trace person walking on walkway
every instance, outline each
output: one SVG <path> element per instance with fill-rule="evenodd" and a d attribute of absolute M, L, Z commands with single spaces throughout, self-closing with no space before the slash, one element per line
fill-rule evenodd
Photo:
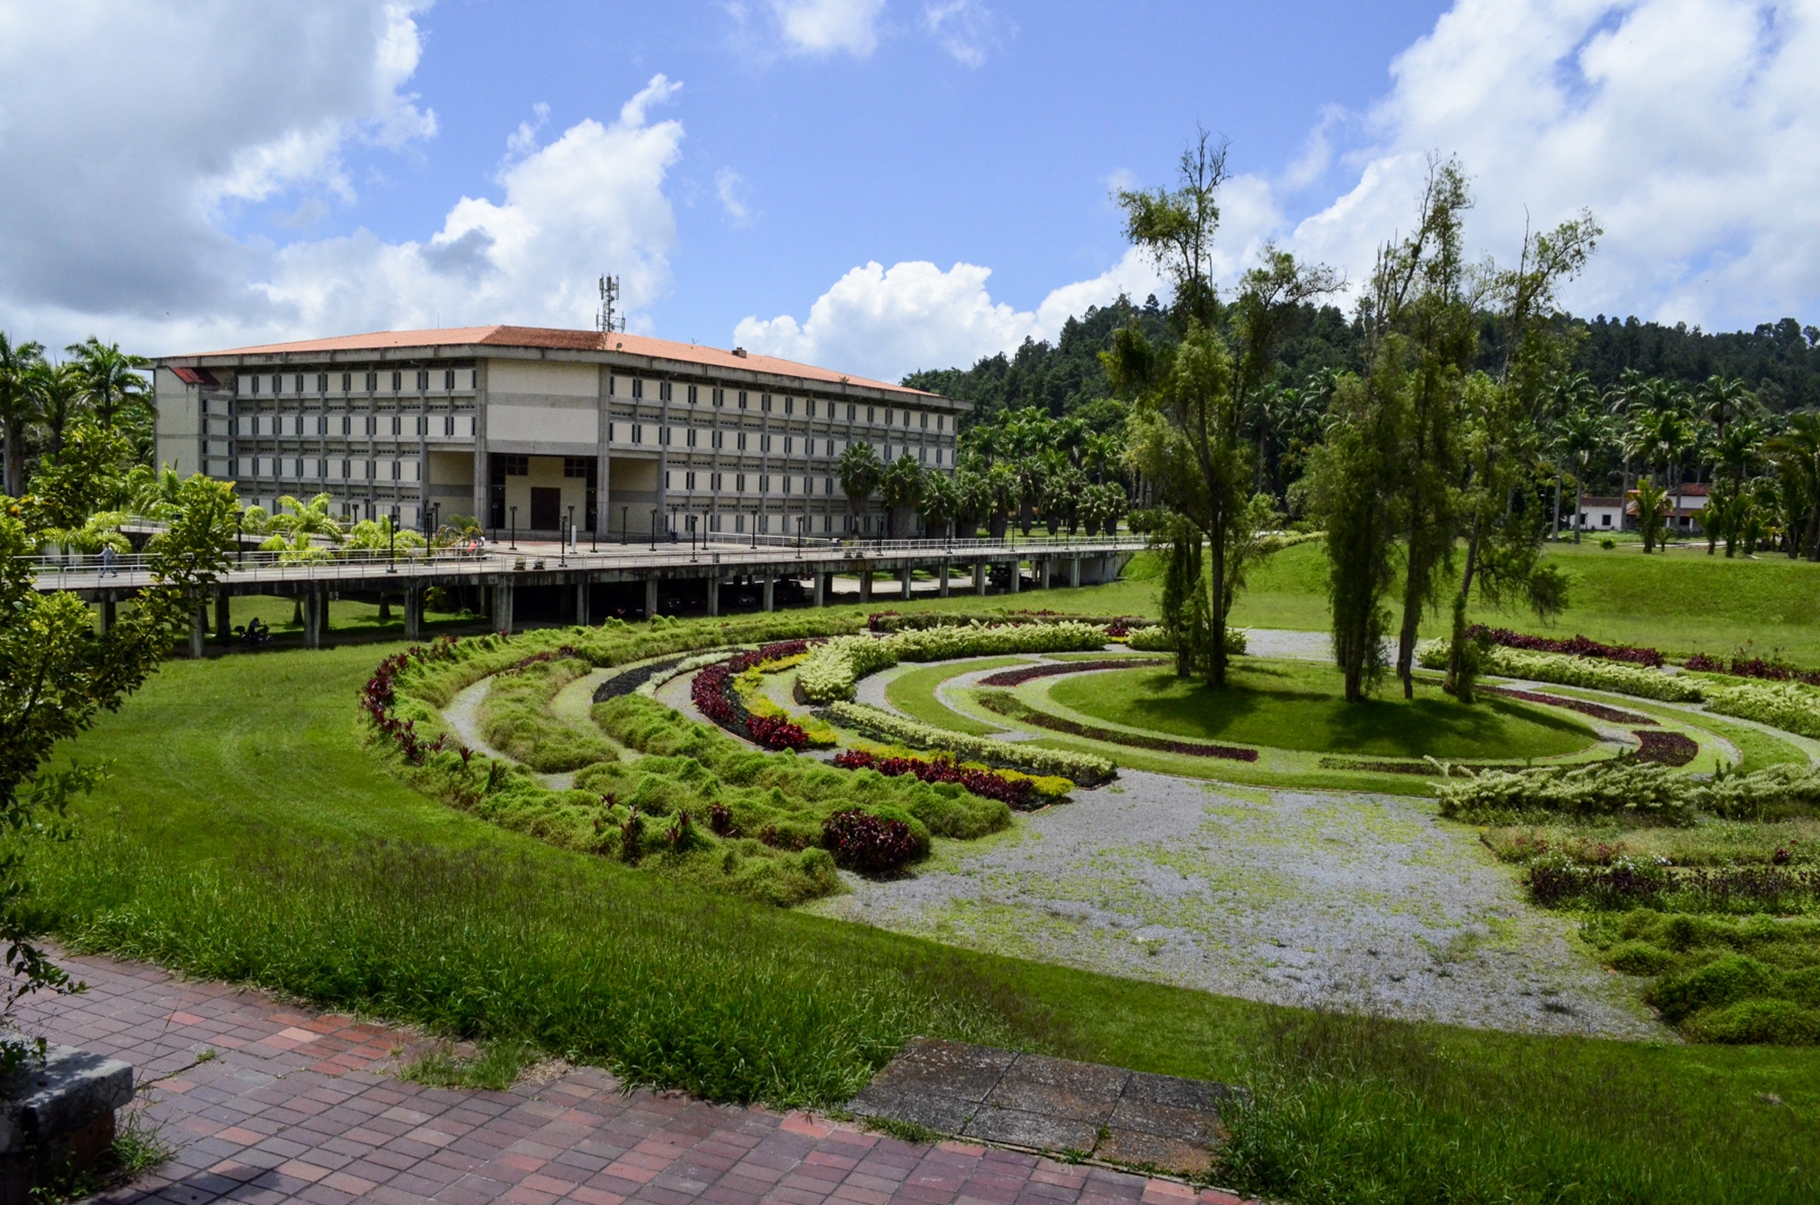
<path fill-rule="evenodd" d="M 117 566 L 117 552 L 111 544 L 105 544 L 101 552 L 101 577 L 105 577 L 110 575 L 118 577 L 119 573 Z"/>

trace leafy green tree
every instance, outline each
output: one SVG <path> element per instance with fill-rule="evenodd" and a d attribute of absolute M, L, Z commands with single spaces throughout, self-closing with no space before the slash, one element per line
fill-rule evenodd
<path fill-rule="evenodd" d="M 25 871 L 29 841 L 57 829 L 68 800 L 97 780 L 98 767 L 73 764 L 55 770 L 47 765 L 55 747 L 89 729 L 99 712 L 115 710 L 157 667 L 228 563 L 236 503 L 230 486 L 197 476 L 184 483 L 181 509 L 147 547 L 151 583 L 105 634 L 96 635 L 88 606 L 71 592 L 39 593 L 27 559 L 33 539 L 11 507 L 0 507 L 0 835 L 0 939 L 12 977 L 0 1000 L 1 1021 L 26 994 L 80 990 L 34 941 L 24 907 L 31 885 Z M 17 1040 L 0 1043 L 0 1059 L 16 1063 L 26 1050 Z"/>
<path fill-rule="evenodd" d="M 95 511 L 122 509 L 131 501 L 127 480 L 135 459 L 131 443 L 122 435 L 84 419 L 68 429 L 60 450 L 45 455 L 31 481 L 29 493 L 20 501 L 22 517 L 31 531 L 80 529 Z"/>
<path fill-rule="evenodd" d="M 988 533 L 991 539 L 999 540 L 1006 537 L 1011 520 L 1016 516 L 1021 504 L 1021 482 L 1018 474 L 1010 465 L 1001 461 L 992 465 L 984 476 L 984 486 L 988 509 Z"/>
<path fill-rule="evenodd" d="M 1592 458 L 1601 454 L 1613 444 L 1615 435 L 1610 417 L 1588 405 L 1582 405 L 1564 416 L 1557 425 L 1554 442 L 1558 451 L 1571 457 L 1575 465 L 1576 498 L 1574 516 L 1574 543 L 1580 543 L 1583 527 L 1583 509 L 1578 499 L 1588 488 L 1588 465 Z"/>
<path fill-rule="evenodd" d="M 4 437 L 4 481 L 0 486 L 6 495 L 17 498 L 24 490 L 25 431 L 37 419 L 37 397 L 31 386 L 31 372 L 42 359 L 43 346 L 35 342 L 13 342 L 5 332 L 0 331 L 0 431 Z"/>
<path fill-rule="evenodd" d="M 954 476 L 940 472 L 931 472 L 925 475 L 918 510 L 931 537 L 947 536 L 959 512 L 961 498 Z"/>
<path fill-rule="evenodd" d="M 322 536 L 337 544 L 344 537 L 343 524 L 332 515 L 332 496 L 326 493 L 319 493 L 306 502 L 288 494 L 278 499 L 279 513 L 272 517 L 269 526 L 271 530 L 293 536 Z"/>
<path fill-rule="evenodd" d="M 1810 560 L 1820 560 L 1820 414 L 1802 413 L 1791 416 L 1785 429 L 1765 445 L 1765 451 L 1775 468 L 1784 501 L 1787 549 L 1791 558 L 1803 556 Z"/>
<path fill-rule="evenodd" d="M 837 471 L 843 492 L 848 500 L 852 530 L 857 534 L 861 529 L 861 521 L 868 501 L 879 487 L 883 469 L 876 452 L 869 443 L 861 441 L 849 445 L 842 453 L 837 462 Z"/>

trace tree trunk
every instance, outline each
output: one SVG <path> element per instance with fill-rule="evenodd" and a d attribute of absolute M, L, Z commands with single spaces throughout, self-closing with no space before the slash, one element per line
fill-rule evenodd
<path fill-rule="evenodd" d="M 1225 541 L 1224 524 L 1216 521 L 1209 533 L 1211 557 L 1210 589 L 1211 593 L 1210 622 L 1212 646 L 1210 653 L 1210 685 L 1217 689 L 1223 689 L 1226 685 L 1228 657 L 1225 638 L 1227 611 L 1227 603 L 1224 579 Z"/>

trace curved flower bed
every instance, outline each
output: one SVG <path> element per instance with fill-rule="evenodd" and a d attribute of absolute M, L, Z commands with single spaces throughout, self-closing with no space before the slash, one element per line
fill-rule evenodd
<path fill-rule="evenodd" d="M 1045 677 L 1102 670 L 1121 669 L 1155 663 L 1153 659 L 1139 658 L 1120 658 L 1114 659 L 1033 665 L 999 672 L 980 679 L 978 685 L 984 687 L 1013 687 L 1029 681 Z"/>
<path fill-rule="evenodd" d="M 1553 653 L 1626 662 L 1654 668 L 1667 664 L 1664 655 L 1654 648 L 1607 644 L 1579 635 L 1564 639 L 1551 638 L 1518 633 L 1508 629 L 1493 629 L 1480 625 L 1473 625 L 1465 632 L 1470 639 L 1484 635 L 1493 645 L 1527 651 Z"/>
<path fill-rule="evenodd" d="M 1615 723 L 1630 725 L 1652 725 L 1657 722 L 1650 717 L 1589 701 L 1508 687 L 1492 686 L 1477 686 L 1475 691 L 1542 705 L 1563 708 Z"/>
<path fill-rule="evenodd" d="M 1108 639 L 1105 627 L 1072 621 L 1005 624 L 968 624 L 909 629 L 882 637 L 860 636 L 831 639 L 814 650 L 798 672 L 798 686 L 803 698 L 819 704 L 854 698 L 856 680 L 904 661 L 935 661 L 1002 654 L 1083 651 L 1102 648 Z"/>
<path fill-rule="evenodd" d="M 847 750 L 832 759 L 832 765 L 850 770 L 871 769 L 889 778 L 908 774 L 928 783 L 957 783 L 975 795 L 1003 802 L 1015 810 L 1029 810 L 1040 805 L 1033 782 L 1029 778 L 1016 779 L 984 769 L 964 767 L 951 758 L 924 759 L 896 756 L 881 756 L 862 750 Z"/>
<path fill-rule="evenodd" d="M 838 702 L 830 705 L 826 714 L 836 722 L 883 740 L 920 748 L 935 749 L 957 757 L 1041 776 L 1060 776 L 1082 786 L 1094 786 L 1113 777 L 1117 768 L 1109 760 L 1091 755 L 972 736 L 924 724 L 866 705 Z"/>
<path fill-rule="evenodd" d="M 736 678 L 748 670 L 803 654 L 809 647 L 809 641 L 794 640 L 770 644 L 756 651 L 737 654 L 726 662 L 706 667 L 698 673 L 691 684 L 691 700 L 706 717 L 735 735 L 743 736 L 767 749 L 801 751 L 810 745 L 809 733 L 802 727 L 783 717 L 755 714 L 749 710 L 734 688 Z"/>
<path fill-rule="evenodd" d="M 1688 670 L 1771 681 L 1796 681 L 1809 685 L 1820 686 L 1820 671 L 1806 671 L 1760 657 L 1747 659 L 1736 655 L 1728 662 L 1702 654 L 1696 654 L 1684 663 Z"/>
<path fill-rule="evenodd" d="M 1657 763 L 1673 767 L 1683 766 L 1691 763 L 1698 754 L 1699 748 L 1697 742 L 1682 733 L 1658 728 L 1636 729 L 1633 734 L 1641 741 L 1641 748 L 1630 756 L 1637 761 Z"/>
<path fill-rule="evenodd" d="M 1071 735 L 1132 747 L 1191 756 L 1250 762 L 1255 762 L 1259 756 L 1256 749 L 1208 744 L 1136 734 L 1082 723 L 1036 710 L 1005 691 L 984 691 L 977 697 L 981 705 L 994 712 L 1016 721 Z"/>

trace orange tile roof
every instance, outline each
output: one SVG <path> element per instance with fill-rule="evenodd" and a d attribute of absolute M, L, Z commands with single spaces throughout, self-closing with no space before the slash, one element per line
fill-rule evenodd
<path fill-rule="evenodd" d="M 608 335 L 598 331 L 493 325 L 413 331 L 389 331 L 228 349 L 159 358 L 190 361 L 226 356 L 249 357 L 338 352 L 380 351 L 409 348 L 451 346 L 486 346 L 573 351 L 613 352 L 719 368 L 740 369 L 831 384 L 849 384 L 929 397 L 938 395 L 757 353 L 735 355 L 734 351 L 618 332 Z"/>

